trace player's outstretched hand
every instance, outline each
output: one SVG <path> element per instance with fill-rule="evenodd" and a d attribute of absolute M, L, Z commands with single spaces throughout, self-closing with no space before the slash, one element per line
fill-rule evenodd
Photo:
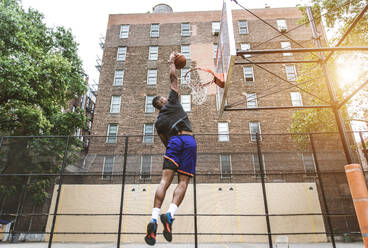
<path fill-rule="evenodd" d="M 168 63 L 174 63 L 175 61 L 176 55 L 177 57 L 177 51 L 176 53 L 175 51 L 171 53 L 169 58 Z"/>

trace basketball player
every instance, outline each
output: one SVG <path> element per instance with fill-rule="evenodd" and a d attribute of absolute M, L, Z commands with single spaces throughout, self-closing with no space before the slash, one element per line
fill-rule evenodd
<path fill-rule="evenodd" d="M 172 52 L 169 59 L 170 75 L 170 92 L 168 98 L 157 96 L 153 99 L 152 104 L 159 112 L 155 123 L 155 127 L 160 138 L 166 149 L 163 166 L 162 176 L 161 181 L 155 193 L 154 206 L 152 210 L 152 218 L 147 227 L 147 233 L 145 237 L 146 243 L 153 246 L 156 242 L 157 224 L 159 215 L 164 228 L 163 234 L 166 240 L 172 242 L 172 226 L 177 209 L 181 203 L 185 195 L 190 178 L 194 175 L 197 154 L 196 147 L 196 142 L 192 134 L 192 130 L 191 123 L 179 100 L 179 95 L 178 80 L 176 74 L 175 58 L 179 54 Z M 164 200 L 166 192 L 174 177 L 176 171 L 178 175 L 178 184 L 174 192 L 172 201 L 166 214 L 160 215 L 160 209 Z"/>

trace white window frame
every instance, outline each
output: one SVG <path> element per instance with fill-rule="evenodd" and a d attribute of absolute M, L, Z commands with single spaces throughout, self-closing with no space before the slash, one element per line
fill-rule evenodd
<path fill-rule="evenodd" d="M 111 98 L 110 113 L 117 114 L 115 113 L 120 113 L 121 100 L 121 96 L 112 96 Z M 116 107 L 117 106 L 119 107 Z"/>
<path fill-rule="evenodd" d="M 288 82 L 289 81 L 296 81 L 297 79 L 297 74 L 295 65 L 285 65 L 285 70 Z M 289 73 L 288 71 L 288 68 L 293 68 L 294 73 L 293 71 L 293 73 Z"/>
<path fill-rule="evenodd" d="M 250 43 L 240 43 L 240 49 L 243 51 L 250 50 L 251 48 Z M 243 57 L 250 57 L 253 55 L 249 54 L 244 54 Z"/>
<path fill-rule="evenodd" d="M 216 43 L 214 43 L 213 46 L 213 59 L 216 59 L 217 57 L 218 44 Z"/>
<path fill-rule="evenodd" d="M 140 175 L 140 179 L 151 179 L 152 171 L 152 155 L 141 155 L 141 162 Z M 149 175 L 146 177 L 144 177 L 142 173 L 143 171 L 143 157 L 147 157 L 149 156 L 150 158 L 150 168 Z"/>
<path fill-rule="evenodd" d="M 130 25 L 128 24 L 124 24 L 120 26 L 120 38 L 128 38 L 129 34 Z"/>
<path fill-rule="evenodd" d="M 185 112 L 190 112 L 191 110 L 191 96 L 190 94 L 188 95 L 181 95 L 180 101 L 181 99 L 181 104 Z"/>
<path fill-rule="evenodd" d="M 221 142 L 229 142 L 230 138 L 229 133 L 229 123 L 227 122 L 218 122 L 218 141 Z"/>
<path fill-rule="evenodd" d="M 302 153 L 302 157 L 304 169 L 306 173 L 315 173 L 316 171 L 315 161 L 314 154 L 312 153 Z M 306 164 L 306 158 L 305 160 L 306 155 L 311 156 L 313 164 L 313 171 L 309 169 L 307 169 Z"/>
<path fill-rule="evenodd" d="M 256 93 L 246 93 L 246 96 L 247 108 L 258 108 L 257 96 Z"/>
<path fill-rule="evenodd" d="M 221 25 L 219 21 L 213 21 L 212 24 L 212 35 L 218 35 L 220 31 L 220 27 Z"/>
<path fill-rule="evenodd" d="M 220 166 L 221 178 L 232 178 L 232 163 L 231 154 L 220 154 Z M 230 168 L 230 173 L 228 174 L 224 174 L 223 167 L 223 161 L 222 157 L 224 156 L 228 156 L 229 159 L 228 160 Z"/>
<path fill-rule="evenodd" d="M 281 48 L 285 50 L 291 49 L 291 42 L 287 41 L 281 41 L 280 44 L 281 44 Z M 294 54 L 290 53 L 283 53 L 283 56 L 291 56 Z"/>
<path fill-rule="evenodd" d="M 188 84 L 185 79 L 185 74 L 191 69 L 187 68 L 183 68 L 182 70 L 181 68 L 181 83 L 182 85 L 186 85 Z M 188 79 L 190 80 L 191 73 L 188 74 Z"/>
<path fill-rule="evenodd" d="M 246 20 L 239 20 L 238 22 L 239 34 L 249 34 L 248 25 L 248 21 Z"/>
<path fill-rule="evenodd" d="M 181 45 L 181 52 L 185 57 L 188 61 L 190 58 L 190 45 Z"/>
<path fill-rule="evenodd" d="M 115 156 L 104 156 L 103 166 L 102 171 L 102 179 L 105 180 L 112 180 L 113 172 L 115 161 Z M 111 174 L 105 175 L 105 171 L 106 159 L 108 158 L 112 158 L 112 163 Z"/>
<path fill-rule="evenodd" d="M 278 19 L 277 22 L 277 27 L 280 32 L 286 32 L 287 30 L 287 24 L 286 19 Z"/>
<path fill-rule="evenodd" d="M 143 143 L 148 144 L 153 144 L 154 142 L 154 124 L 152 123 L 146 123 L 144 124 L 143 137 Z M 152 133 L 147 133 L 147 126 L 152 126 Z"/>
<path fill-rule="evenodd" d="M 253 66 L 244 66 L 243 69 L 243 74 L 244 82 L 247 83 L 251 83 L 255 82 L 255 79 Z M 251 74 L 246 74 L 246 68 L 251 68 L 251 71 L 252 81 L 247 80 L 247 78 L 251 78 L 250 77 L 246 77 L 246 75 L 250 75 Z"/>
<path fill-rule="evenodd" d="M 252 153 L 252 160 L 254 171 L 254 173 L 256 177 L 260 177 L 261 175 L 261 171 L 259 168 L 259 173 L 257 173 L 256 168 L 256 157 L 259 162 L 258 154 L 256 153 Z M 262 154 L 262 158 L 263 162 L 262 166 L 263 168 L 265 178 L 266 176 L 266 165 L 265 161 L 264 154 Z M 259 163 L 258 161 L 258 165 L 259 167 Z"/>
<path fill-rule="evenodd" d="M 303 106 L 303 102 L 301 93 L 299 92 L 290 92 L 290 95 L 292 106 Z"/>
<path fill-rule="evenodd" d="M 127 51 L 127 47 L 118 47 L 117 54 L 117 61 L 125 61 L 126 59 Z"/>
<path fill-rule="evenodd" d="M 156 23 L 152 24 L 151 23 L 150 32 L 150 37 L 155 38 L 159 37 L 160 29 L 160 24 Z"/>
<path fill-rule="evenodd" d="M 108 124 L 107 134 L 106 143 L 112 144 L 117 143 L 118 129 L 118 124 L 112 123 L 110 124 Z M 116 126 L 116 134 L 111 135 L 111 128 L 112 126 Z"/>
<path fill-rule="evenodd" d="M 147 85 L 156 85 L 157 83 L 157 69 L 148 69 L 147 74 Z"/>
<path fill-rule="evenodd" d="M 146 96 L 145 107 L 145 113 L 154 113 L 155 111 L 155 109 L 152 104 L 152 99 L 153 101 L 154 96 Z"/>
<path fill-rule="evenodd" d="M 158 60 L 158 48 L 160 47 L 156 46 L 150 46 L 149 49 L 149 60 Z"/>
<path fill-rule="evenodd" d="M 124 81 L 124 77 L 125 71 L 123 70 L 115 70 L 113 85 L 114 86 L 123 86 Z M 120 72 L 120 76 L 119 74 Z"/>
<path fill-rule="evenodd" d="M 181 23 L 181 36 L 186 36 L 184 37 L 190 36 L 190 23 Z"/>
<path fill-rule="evenodd" d="M 250 139 L 252 142 L 256 142 L 256 133 L 253 133 L 252 130 L 252 124 L 257 123 L 258 125 L 260 141 L 262 140 L 261 130 L 261 126 L 259 121 L 250 121 L 249 124 Z"/>

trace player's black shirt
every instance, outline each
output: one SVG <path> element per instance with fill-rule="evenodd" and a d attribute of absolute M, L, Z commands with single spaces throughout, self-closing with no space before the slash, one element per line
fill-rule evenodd
<path fill-rule="evenodd" d="M 164 134 L 168 138 L 178 133 L 178 131 L 188 131 L 192 132 L 192 128 L 191 123 L 187 115 L 179 101 L 179 96 L 177 92 L 172 89 L 169 94 L 167 103 L 161 108 L 157 117 L 155 124 L 156 131 L 160 134 Z"/>

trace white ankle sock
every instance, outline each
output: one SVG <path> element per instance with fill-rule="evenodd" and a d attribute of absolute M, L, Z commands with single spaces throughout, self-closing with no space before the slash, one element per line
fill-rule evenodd
<path fill-rule="evenodd" d="M 176 204 L 172 203 L 169 205 L 169 207 L 168 212 L 170 213 L 172 218 L 174 219 L 175 212 L 177 211 L 178 207 Z"/>
<path fill-rule="evenodd" d="M 160 214 L 160 208 L 153 208 L 152 211 L 152 219 L 155 219 L 157 221 Z"/>

